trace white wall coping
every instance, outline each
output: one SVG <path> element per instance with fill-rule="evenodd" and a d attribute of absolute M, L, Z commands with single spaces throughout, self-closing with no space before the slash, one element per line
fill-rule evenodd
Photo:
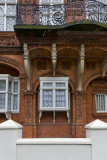
<path fill-rule="evenodd" d="M 99 130 L 102 130 L 107 129 L 107 123 L 104 122 L 98 119 L 94 121 L 93 121 L 85 126 L 86 129 L 97 130 L 95 129 Z"/>
<path fill-rule="evenodd" d="M 22 129 L 23 127 L 23 126 L 14 121 L 10 119 L 11 120 L 8 120 L 0 124 L 0 130 L 6 129 L 10 130 L 8 129 Z"/>
<path fill-rule="evenodd" d="M 35 138 L 29 139 L 25 138 L 27 139 L 18 139 L 16 143 L 18 145 L 91 145 L 92 143 L 91 144 L 91 139 L 89 138 Z"/>

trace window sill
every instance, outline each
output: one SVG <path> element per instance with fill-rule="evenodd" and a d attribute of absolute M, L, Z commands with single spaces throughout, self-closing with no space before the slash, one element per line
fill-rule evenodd
<path fill-rule="evenodd" d="M 94 112 L 93 115 L 95 117 L 107 117 L 107 112 Z"/>

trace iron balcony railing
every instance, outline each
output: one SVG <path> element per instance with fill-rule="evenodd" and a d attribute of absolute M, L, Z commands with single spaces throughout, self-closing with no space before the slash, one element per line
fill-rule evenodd
<path fill-rule="evenodd" d="M 77 0 L 72 0 L 74 1 L 70 1 L 63 4 L 53 5 L 47 5 L 29 4 L 17 4 L 17 15 L 16 24 L 23 25 L 62 25 L 66 24 L 70 22 L 74 23 L 76 21 L 88 20 L 93 22 L 99 22 L 105 24 L 107 24 L 107 5 L 97 1 L 93 0 L 87 0 L 83 1 Z"/>

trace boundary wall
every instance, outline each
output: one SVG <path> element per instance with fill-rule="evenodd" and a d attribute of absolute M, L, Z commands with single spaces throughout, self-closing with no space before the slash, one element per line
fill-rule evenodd
<path fill-rule="evenodd" d="M 90 123 L 85 126 L 86 130 L 86 138 L 43 138 L 27 139 L 23 139 L 22 136 L 22 130 L 23 126 L 11 120 L 6 121 L 0 124 L 0 159 L 3 160 L 102 160 L 107 160 L 107 132 L 107 123 L 103 122 L 99 120 L 96 120 Z"/>

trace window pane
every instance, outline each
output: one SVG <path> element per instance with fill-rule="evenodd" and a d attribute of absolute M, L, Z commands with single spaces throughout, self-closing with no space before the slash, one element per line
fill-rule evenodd
<path fill-rule="evenodd" d="M 97 95 L 96 96 L 96 110 L 99 111 L 105 111 L 105 95 L 103 94 L 99 94 Z"/>
<path fill-rule="evenodd" d="M 18 95 L 14 95 L 13 98 L 13 110 L 17 110 L 18 108 Z"/>
<path fill-rule="evenodd" d="M 8 110 L 11 110 L 11 94 L 8 94 Z"/>
<path fill-rule="evenodd" d="M 6 80 L 0 80 L 0 91 L 6 91 Z"/>
<path fill-rule="evenodd" d="M 43 90 L 43 107 L 52 107 L 53 105 L 53 91 L 51 90 Z"/>
<path fill-rule="evenodd" d="M 13 31 L 13 26 L 14 26 L 16 22 L 16 18 L 14 17 L 7 17 L 6 22 L 7 23 L 6 26 L 6 30 L 9 31 Z"/>
<path fill-rule="evenodd" d="M 0 2 L 4 2 L 5 4 L 5 0 L 0 0 Z"/>
<path fill-rule="evenodd" d="M 5 0 L 9 3 L 9 2 L 13 2 L 16 3 L 16 0 Z"/>
<path fill-rule="evenodd" d="M 61 0 L 52 0 L 52 4 L 60 4 L 64 2 Z"/>
<path fill-rule="evenodd" d="M 0 109 L 5 109 L 5 99 L 6 95 L 4 94 L 0 94 Z"/>
<path fill-rule="evenodd" d="M 18 93 L 18 82 L 14 82 L 14 93 Z"/>
<path fill-rule="evenodd" d="M 16 5 L 7 5 L 7 14 L 11 15 L 9 14 L 11 14 L 15 15 L 16 13 Z"/>
<path fill-rule="evenodd" d="M 51 83 L 43 83 L 43 87 L 52 87 L 54 85 Z"/>
<path fill-rule="evenodd" d="M 56 90 L 56 107 L 66 107 L 66 97 L 65 92 L 66 94 L 65 90 Z"/>
<path fill-rule="evenodd" d="M 48 4 L 46 3 L 51 4 L 51 1 L 53 0 L 40 0 L 40 3 L 43 4 Z"/>
<path fill-rule="evenodd" d="M 65 87 L 65 83 L 56 83 L 56 87 Z"/>
<path fill-rule="evenodd" d="M 0 8 L 0 31 L 3 31 L 4 29 L 4 12 L 2 8 Z"/>
<path fill-rule="evenodd" d="M 8 84 L 8 92 L 11 92 L 11 81 L 9 81 Z"/>

